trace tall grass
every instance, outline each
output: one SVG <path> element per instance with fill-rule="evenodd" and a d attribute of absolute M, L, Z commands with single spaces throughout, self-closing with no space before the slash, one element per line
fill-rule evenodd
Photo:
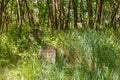
<path fill-rule="evenodd" d="M 46 62 L 41 59 L 39 51 L 39 48 L 41 45 L 31 43 L 28 38 L 28 32 L 27 30 L 23 31 L 23 36 L 20 40 L 17 36 L 17 30 L 16 32 L 14 28 L 14 35 L 12 36 L 10 30 L 8 34 L 3 34 L 0 39 L 2 44 L 0 44 L 0 51 L 1 49 L 0 58 L 0 80 L 119 80 L 120 78 L 120 43 L 119 36 L 120 38 L 119 32 L 115 33 L 110 30 L 102 31 L 96 31 L 87 29 L 77 30 L 74 29 L 67 32 L 61 31 L 56 31 L 52 32 L 51 30 L 47 29 L 44 28 L 44 34 L 43 43 L 46 44 L 54 45 L 58 50 L 57 51 L 57 59 L 56 64 L 51 64 Z"/>

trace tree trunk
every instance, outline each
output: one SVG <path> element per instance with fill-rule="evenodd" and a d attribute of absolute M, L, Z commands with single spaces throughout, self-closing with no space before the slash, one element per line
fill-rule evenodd
<path fill-rule="evenodd" d="M 21 5 L 20 0 L 17 0 L 18 12 L 18 21 L 19 33 L 20 38 L 21 37 L 22 29 L 22 22 L 21 9 Z"/>
<path fill-rule="evenodd" d="M 116 22 L 118 21 L 115 21 L 116 19 L 117 12 L 120 10 L 118 10 L 120 7 L 120 3 L 119 1 L 117 5 L 115 9 L 114 7 L 114 9 L 111 16 L 111 25 L 115 31 L 117 29 L 116 25 L 117 23 Z M 120 15 L 118 16 L 119 18 L 120 16 Z"/>
<path fill-rule="evenodd" d="M 84 15 L 83 8 L 83 0 L 81 0 L 80 5 L 80 13 L 81 11 L 80 16 L 80 21 L 82 24 Z"/>
<path fill-rule="evenodd" d="M 26 5 L 28 15 L 29 21 L 29 23 L 31 27 L 35 26 L 34 20 L 31 12 L 31 9 L 28 7 L 27 0 L 24 0 Z"/>
<path fill-rule="evenodd" d="M 60 30 L 61 28 L 61 16 L 60 5 L 60 1 L 58 0 L 52 0 L 53 4 L 53 10 L 54 22 L 56 29 Z"/>
<path fill-rule="evenodd" d="M 2 28 L 1 24 L 2 26 L 2 5 L 0 8 L 0 33 L 2 29 Z"/>
<path fill-rule="evenodd" d="M 56 10 L 57 14 L 56 12 L 57 16 L 58 29 L 59 31 L 61 28 L 61 16 L 60 5 L 60 1 L 58 0 L 56 0 Z"/>
<path fill-rule="evenodd" d="M 98 14 L 97 17 L 96 26 L 96 30 L 97 30 L 101 27 L 103 16 L 104 4 L 104 0 L 100 0 L 99 8 L 97 14 Z"/>
<path fill-rule="evenodd" d="M 77 28 L 78 28 L 77 25 L 78 19 L 77 14 L 78 16 L 77 11 L 77 7 L 75 1 L 76 0 L 72 0 L 72 4 L 74 13 L 74 27 Z"/>
<path fill-rule="evenodd" d="M 52 6 L 53 12 L 53 23 L 55 28 L 57 29 L 57 20 L 56 11 L 56 7 L 55 0 L 52 0 L 52 4 L 53 8 Z"/>
<path fill-rule="evenodd" d="M 66 15 L 67 12 L 64 10 L 67 8 L 64 7 L 65 1 L 63 0 L 61 0 L 60 5 L 61 9 L 60 7 L 61 11 L 60 9 L 61 13 L 61 16 L 60 14 L 61 18 L 61 29 L 64 29 L 65 27 Z M 68 0 L 68 2 L 69 2 L 69 1 Z"/>
<path fill-rule="evenodd" d="M 93 19 L 92 7 L 92 0 L 87 0 L 87 4 L 88 12 L 88 26 L 93 29 L 93 20 L 92 17 Z"/>
<path fill-rule="evenodd" d="M 2 0 L 0 4 L 0 32 L 1 30 L 0 34 L 2 31 L 2 18 L 4 6 L 4 0 Z"/>
<path fill-rule="evenodd" d="M 67 24 L 69 24 L 70 16 L 70 6 L 71 0 L 69 0 L 68 8 L 67 11 L 68 11 L 67 14 L 67 19 L 65 23 L 65 29 L 69 29 L 69 25 Z"/>
<path fill-rule="evenodd" d="M 48 15 L 48 23 L 51 29 L 52 25 L 50 15 L 51 14 L 50 11 L 50 4 L 49 6 L 50 2 L 51 1 L 47 0 L 47 3 L 46 7 L 47 5 Z"/>
<path fill-rule="evenodd" d="M 7 5 L 9 1 L 10 0 L 5 0 L 7 1 L 4 0 L 0 1 L 0 35 L 3 30 L 2 24 L 3 20 L 2 18 L 4 10 L 4 9 Z"/>
<path fill-rule="evenodd" d="M 52 12 L 50 4 L 50 0 L 47 0 L 47 4 L 48 16 L 48 23 L 51 29 L 52 29 L 54 25 L 53 24 L 52 13 L 50 12 Z"/>
<path fill-rule="evenodd" d="M 96 30 L 97 19 L 98 11 L 98 6 L 99 8 L 98 4 L 99 6 L 98 1 L 98 0 L 96 2 L 96 5 L 95 13 L 94 26 L 94 30 Z"/>

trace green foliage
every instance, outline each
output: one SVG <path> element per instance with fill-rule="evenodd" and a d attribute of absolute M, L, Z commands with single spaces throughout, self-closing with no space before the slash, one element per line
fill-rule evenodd
<path fill-rule="evenodd" d="M 27 27 L 22 27 L 24 28 L 23 30 L 21 40 L 18 36 L 18 30 L 15 26 L 11 28 L 10 29 L 8 33 L 5 33 L 1 35 L 0 40 L 1 41 L 0 48 L 1 53 L 0 58 L 0 79 L 3 80 L 42 80 L 46 79 L 51 80 L 98 80 L 119 80 L 120 78 L 120 68 L 119 70 L 120 64 L 120 49 L 119 32 L 113 32 L 110 30 L 103 31 L 99 32 L 97 32 L 93 30 L 85 29 L 77 30 L 73 29 L 67 32 L 63 31 L 55 31 L 57 30 L 52 31 L 48 28 L 42 28 L 44 37 L 42 41 L 44 43 L 40 45 L 36 44 L 32 44 L 28 38 L 29 28 L 28 30 L 29 27 L 25 25 Z M 56 64 L 51 64 L 47 63 L 41 59 L 39 52 L 39 47 L 45 44 L 53 45 L 58 48 L 57 55 L 58 53 Z"/>
<path fill-rule="evenodd" d="M 102 3 L 101 1 L 95 0 L 75 0 L 69 1 L 65 0 L 61 0 L 54 3 L 54 0 L 25 0 L 20 0 L 20 10 L 18 9 L 18 5 L 16 0 L 1 0 L 0 5 L 3 9 L 0 10 L 0 31 L 2 31 L 2 34 L 0 34 L 0 80 L 119 80 L 120 78 L 120 35 L 119 22 L 119 18 L 117 21 L 117 17 L 120 18 L 118 9 L 117 11 L 117 6 L 119 6 L 119 0 L 106 0 Z M 57 49 L 57 57 L 56 64 L 50 64 L 41 58 L 40 53 L 40 47 L 47 44 L 47 45 L 54 45 Z M 34 41 L 33 42 L 29 40 L 29 32 L 31 28 L 40 28 L 43 33 L 43 39 Z M 94 27 L 97 26 L 99 27 L 98 31 L 93 30 L 88 28 L 90 18 L 94 23 Z M 73 28 L 74 22 L 82 24 L 82 28 L 78 30 Z M 19 33 L 20 28 L 18 28 L 19 22 L 19 18 L 22 20 L 21 25 L 22 23 L 21 29 L 22 27 L 21 37 L 19 37 L 20 31 Z M 61 25 L 61 31 L 57 31 L 58 30 L 54 29 Z M 37 26 L 27 26 L 31 24 L 30 23 Z M 65 29 L 65 26 L 68 22 L 68 27 Z M 90 5 L 92 5 L 92 9 L 89 10 Z M 117 29 L 114 32 L 111 28 Z M 103 11 L 101 6 L 99 6 L 103 4 Z M 78 20 L 74 18 L 77 16 Z M 50 28 L 47 27 L 52 27 L 52 31 Z M 73 8 L 76 6 L 76 10 Z M 62 28 L 66 31 L 62 31 Z M 20 12 L 22 14 L 19 14 L 19 10 Z M 77 13 L 76 15 L 73 13 Z M 98 15 L 101 14 L 101 16 Z M 103 15 L 104 12 L 104 17 Z"/>

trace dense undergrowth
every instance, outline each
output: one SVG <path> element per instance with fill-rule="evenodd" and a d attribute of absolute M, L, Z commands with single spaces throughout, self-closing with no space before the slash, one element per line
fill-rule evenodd
<path fill-rule="evenodd" d="M 120 32 L 115 32 L 111 30 L 97 31 L 86 29 L 77 30 L 75 29 L 67 31 L 55 31 L 57 30 L 52 31 L 48 28 L 44 28 L 42 29 L 44 33 L 43 36 L 44 36 L 42 42 L 41 41 L 39 45 L 37 42 L 31 42 L 28 37 L 29 29 L 24 27 L 21 39 L 18 37 L 18 33 L 17 28 L 11 27 L 7 33 L 3 33 L 0 37 L 0 43 L 1 41 L 0 48 L 0 80 L 119 80 L 120 78 Z M 45 44 L 52 45 L 54 45 L 57 49 L 57 60 L 55 65 L 47 63 L 41 59 L 39 51 L 40 47 L 41 46 Z"/>

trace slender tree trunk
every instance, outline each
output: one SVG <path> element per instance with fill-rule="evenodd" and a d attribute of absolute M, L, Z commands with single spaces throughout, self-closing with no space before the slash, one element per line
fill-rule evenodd
<path fill-rule="evenodd" d="M 10 0 L 1 0 L 0 3 L 0 34 L 3 30 L 2 24 L 3 20 L 2 16 L 3 16 L 4 9 L 7 5 L 9 1 Z"/>
<path fill-rule="evenodd" d="M 56 11 L 56 7 L 55 0 L 52 0 L 53 8 L 52 6 L 53 12 L 53 23 L 55 28 L 57 29 L 57 18 Z"/>
<path fill-rule="evenodd" d="M 60 5 L 60 1 L 58 0 L 56 0 L 56 9 L 57 21 L 58 30 L 62 29 L 61 28 L 61 16 Z"/>
<path fill-rule="evenodd" d="M 87 4 L 88 12 L 88 26 L 93 29 L 93 20 L 92 17 L 93 19 L 92 7 L 92 0 L 87 0 Z"/>
<path fill-rule="evenodd" d="M 52 0 L 53 4 L 53 10 L 54 22 L 56 29 L 60 30 L 61 28 L 61 16 L 60 5 L 60 1 L 58 0 Z"/>
<path fill-rule="evenodd" d="M 102 22 L 103 16 L 104 4 L 104 0 L 100 0 L 100 2 L 98 12 L 96 25 L 96 29 L 97 31 L 99 27 L 100 29 Z"/>
<path fill-rule="evenodd" d="M 60 5 L 61 9 L 60 7 L 61 11 L 61 29 L 64 29 L 65 27 L 66 15 L 67 12 L 64 10 L 67 8 L 64 8 L 64 3 L 65 5 L 64 0 L 61 0 Z"/>
<path fill-rule="evenodd" d="M 52 16 L 51 11 L 50 0 L 47 0 L 47 4 L 48 14 L 48 23 L 51 29 L 53 28 L 52 25 L 53 27 Z"/>
<path fill-rule="evenodd" d="M 13 5 L 14 1 L 12 0 L 11 6 L 12 4 L 11 8 L 11 12 L 10 15 L 11 13 L 10 19 L 11 17 L 11 24 L 13 22 L 12 18 L 13 16 L 12 12 L 13 14 Z"/>
<path fill-rule="evenodd" d="M 2 17 L 3 11 L 4 7 L 3 9 L 4 5 L 4 0 L 2 0 L 0 3 L 0 30 L 2 33 Z"/>
<path fill-rule="evenodd" d="M 31 25 L 32 27 L 35 26 L 34 20 L 31 12 L 31 9 L 28 7 L 27 0 L 24 0 L 26 5 L 28 15 L 30 27 Z"/>
<path fill-rule="evenodd" d="M 114 9 L 111 16 L 111 25 L 115 31 L 117 29 L 116 24 L 117 24 L 115 20 L 115 18 L 117 14 L 118 10 L 120 7 L 120 3 L 119 1 L 117 5 L 115 9 L 114 7 Z M 120 15 L 119 16 L 120 18 Z"/>
<path fill-rule="evenodd" d="M 77 14 L 78 16 L 77 11 L 77 7 L 75 1 L 76 0 L 72 0 L 72 4 L 74 13 L 74 27 L 77 28 L 78 28 L 77 26 L 78 18 Z"/>
<path fill-rule="evenodd" d="M 65 29 L 69 29 L 69 25 L 67 24 L 69 24 L 70 16 L 70 6 L 71 0 L 69 0 L 68 8 L 67 11 L 68 11 L 67 14 L 67 19 L 65 25 L 66 23 L 65 28 Z"/>
<path fill-rule="evenodd" d="M 97 19 L 98 11 L 99 5 L 98 7 L 99 3 L 98 5 L 98 0 L 96 0 L 96 8 L 95 13 L 94 26 L 94 30 L 96 29 Z"/>
<path fill-rule="evenodd" d="M 80 21 L 82 24 L 83 20 L 83 0 L 81 0 L 80 5 L 80 12 L 81 10 L 80 17 Z"/>
<path fill-rule="evenodd" d="M 85 22 L 84 17 L 85 13 L 84 8 L 84 0 L 81 0 L 81 6 L 82 14 L 82 18 L 81 22 L 82 22 L 84 26 L 85 24 L 84 25 Z"/>
<path fill-rule="evenodd" d="M 48 15 L 48 24 L 50 27 L 51 28 L 52 27 L 51 23 L 50 12 L 50 4 L 49 6 L 50 2 L 51 1 L 47 0 L 47 4 L 46 7 L 47 5 Z"/>
<path fill-rule="evenodd" d="M 0 6 L 0 32 L 3 32 L 1 31 L 2 29 L 2 8 Z"/>
<path fill-rule="evenodd" d="M 17 0 L 18 12 L 18 21 L 19 33 L 20 38 L 21 37 L 22 29 L 22 22 L 21 9 L 21 5 L 20 0 Z"/>

